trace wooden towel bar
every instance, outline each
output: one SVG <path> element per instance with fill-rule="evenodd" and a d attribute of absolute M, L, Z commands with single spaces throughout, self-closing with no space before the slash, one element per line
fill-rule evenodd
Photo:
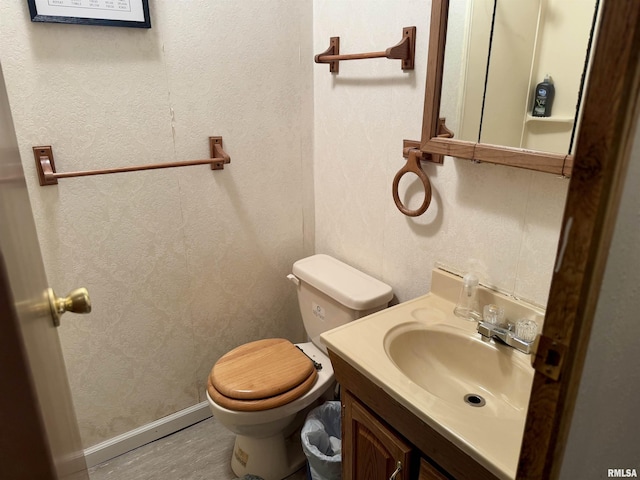
<path fill-rule="evenodd" d="M 330 37 L 330 47 L 325 51 L 315 56 L 315 63 L 328 63 L 330 68 L 331 73 L 339 73 L 339 61 L 344 60 L 355 60 L 375 58 L 381 58 L 398 59 L 402 60 L 401 66 L 402 70 L 414 70 L 416 26 L 403 28 L 403 38 L 398 44 L 383 51 L 366 53 L 346 54 L 340 54 L 340 37 Z"/>
<path fill-rule="evenodd" d="M 211 165 L 211 170 L 220 170 L 224 168 L 224 164 L 230 163 L 230 158 L 222 148 L 222 137 L 209 137 L 210 149 L 211 158 L 205 159 L 150 164 L 127 167 L 111 168 L 107 169 L 66 172 L 56 172 L 52 149 L 52 146 L 39 146 L 33 147 L 34 156 L 40 184 L 42 186 L 58 184 L 58 179 L 63 178 L 119 173 L 146 170 L 187 166 L 207 164 Z"/>

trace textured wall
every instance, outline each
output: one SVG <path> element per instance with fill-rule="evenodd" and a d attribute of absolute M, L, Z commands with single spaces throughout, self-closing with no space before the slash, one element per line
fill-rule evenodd
<path fill-rule="evenodd" d="M 542 305 L 546 304 L 568 181 L 546 174 L 446 158 L 444 165 L 423 164 L 433 186 L 433 202 L 425 214 L 414 219 L 404 216 L 396 208 L 390 195 L 394 174 L 403 166 L 402 140 L 420 138 L 428 41 L 430 2 L 426 0 L 380 1 L 314 1 L 314 52 L 320 52 L 327 48 L 330 36 L 340 36 L 343 53 L 382 50 L 400 41 L 403 26 L 417 25 L 416 69 L 410 73 L 401 72 L 399 61 L 382 59 L 342 62 L 339 75 L 329 75 L 327 66 L 319 65 L 314 68 L 314 175 L 316 198 L 316 250 L 345 260 L 391 284 L 401 302 L 429 291 L 431 268 L 438 262 L 463 271 L 472 268 L 479 270 L 485 281 L 515 295 Z M 421 203 L 421 186 L 415 177 L 405 176 L 400 183 L 402 196 L 412 209 Z M 457 111 L 456 84 L 443 93 L 444 115 L 451 118 Z M 453 11 L 452 18 L 465 13 Z"/>
<path fill-rule="evenodd" d="M 302 333 L 294 290 L 285 277 L 294 261 L 313 250 L 313 195 L 311 179 L 312 97 L 311 1 L 245 1 L 151 2 L 152 30 L 30 23 L 27 2 L 3 2 L 0 8 L 0 51 L 49 282 L 59 294 L 81 285 L 90 289 L 94 310 L 88 318 L 66 314 L 60 332 L 85 447 L 89 446 L 202 401 L 205 377 L 218 356 L 240 343 L 268 336 L 283 336 L 300 341 Z M 221 135 L 233 162 L 223 171 L 213 172 L 206 166 L 61 180 L 58 186 L 38 187 L 31 146 L 51 143 L 59 172 L 208 157 L 209 135 Z"/>

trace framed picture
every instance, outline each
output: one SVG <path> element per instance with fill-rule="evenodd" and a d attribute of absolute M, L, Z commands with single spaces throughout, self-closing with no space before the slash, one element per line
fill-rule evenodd
<path fill-rule="evenodd" d="M 73 24 L 80 24 L 145 28 L 151 28 L 148 0 L 28 0 L 32 22 L 47 22 Z"/>

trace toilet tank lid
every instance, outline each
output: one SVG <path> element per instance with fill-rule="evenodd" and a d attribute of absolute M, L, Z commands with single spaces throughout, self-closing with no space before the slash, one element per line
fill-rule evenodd
<path fill-rule="evenodd" d="M 311 285 L 334 299 L 343 305 L 354 310 L 362 311 L 386 305 L 391 299 L 393 294 L 390 286 L 336 259 L 328 255 L 322 254 L 318 254 L 296 261 L 293 266 L 293 274 L 301 280 Z"/>

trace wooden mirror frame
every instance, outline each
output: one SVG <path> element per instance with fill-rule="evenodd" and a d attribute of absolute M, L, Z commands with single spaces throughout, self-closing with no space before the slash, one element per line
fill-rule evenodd
<path fill-rule="evenodd" d="M 446 155 L 458 158 L 516 167 L 559 175 L 570 176 L 573 163 L 573 155 L 551 153 L 497 145 L 493 145 L 444 137 L 439 134 L 441 130 L 439 114 L 440 110 L 445 50 L 449 5 L 449 0 L 432 0 L 432 6 L 424 107 L 420 151 L 431 155 L 433 162 L 442 163 L 442 156 Z"/>

